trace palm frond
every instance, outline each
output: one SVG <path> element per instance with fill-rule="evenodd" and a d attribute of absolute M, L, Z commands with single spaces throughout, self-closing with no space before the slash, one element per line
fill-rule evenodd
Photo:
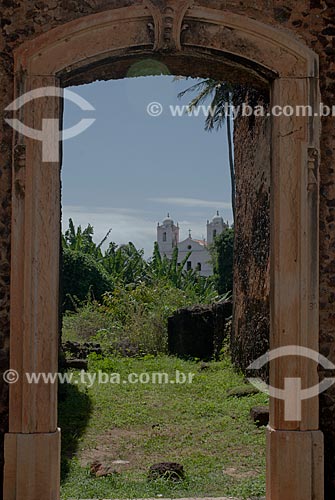
<path fill-rule="evenodd" d="M 210 96 L 210 91 L 212 91 L 215 87 L 215 82 L 216 84 L 218 83 L 211 79 L 204 79 L 206 80 L 201 80 L 201 81 L 182 91 L 178 94 L 178 98 L 180 99 L 186 95 L 190 93 L 199 92 L 203 92 L 201 91 L 206 90 Z"/>

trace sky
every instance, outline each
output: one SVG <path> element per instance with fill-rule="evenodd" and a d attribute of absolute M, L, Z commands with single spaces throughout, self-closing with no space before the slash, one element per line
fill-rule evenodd
<path fill-rule="evenodd" d="M 175 222 L 179 222 L 181 240 L 186 239 L 190 228 L 194 239 L 206 237 L 206 220 L 212 218 L 218 209 L 225 220 L 232 221 L 229 169 L 225 126 L 219 132 L 204 132 L 204 116 L 190 117 L 185 114 L 181 117 L 173 117 L 168 106 L 187 104 L 191 96 L 178 100 L 178 93 L 196 82 L 192 80 L 176 80 L 171 76 L 155 76 L 113 80 L 68 88 L 84 98 L 94 107 L 96 111 L 84 111 L 68 100 L 64 100 L 64 129 L 73 126 L 83 118 L 95 118 L 93 125 L 76 137 L 63 142 L 62 187 L 63 232 L 68 226 L 68 218 L 72 218 L 75 224 L 84 227 L 89 223 L 94 226 L 95 241 L 99 242 L 111 227 L 110 239 L 119 244 L 133 242 L 137 248 L 144 248 L 147 258 L 152 254 L 153 244 L 156 239 L 156 227 L 169 213 Z M 160 102 L 164 110 L 160 116 L 150 116 L 146 110 L 151 102 Z"/>

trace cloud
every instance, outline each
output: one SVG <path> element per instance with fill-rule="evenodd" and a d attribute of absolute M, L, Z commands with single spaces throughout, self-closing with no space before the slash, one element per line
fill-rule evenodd
<path fill-rule="evenodd" d="M 86 213 L 88 212 L 94 214 L 105 214 L 112 213 L 127 214 L 132 215 L 130 214 L 148 213 L 146 210 L 126 208 L 115 207 L 97 206 L 92 206 L 70 205 L 64 205 L 62 210 L 70 211 L 76 213 Z"/>
<path fill-rule="evenodd" d="M 68 219 L 72 217 L 75 226 L 81 225 L 84 229 L 89 222 L 94 228 L 94 241 L 98 243 L 103 239 L 109 229 L 113 229 L 108 240 L 121 244 L 132 241 L 137 248 L 144 248 L 146 254 L 151 256 L 153 248 L 153 243 L 156 238 L 156 224 L 150 214 L 143 210 L 134 210 L 126 208 L 96 207 L 89 207 L 69 205 L 64 205 L 62 209 L 63 214 L 62 216 L 63 232 L 68 228 Z"/>
<path fill-rule="evenodd" d="M 186 207 L 202 207 L 218 209 L 219 208 L 227 209 L 231 209 L 231 204 L 227 202 L 219 201 L 205 200 L 193 198 L 171 197 L 164 197 L 162 198 L 149 198 L 148 201 L 168 205 L 172 205 Z"/>
<path fill-rule="evenodd" d="M 153 246 L 157 235 L 156 230 L 159 217 L 154 209 L 149 210 L 118 207 L 91 206 L 71 205 L 63 205 L 62 211 L 63 213 L 62 218 L 63 232 L 68 228 L 68 219 L 72 218 L 75 226 L 81 225 L 84 229 L 90 223 L 94 228 L 94 240 L 97 244 L 104 238 L 109 229 L 112 229 L 108 242 L 113 241 L 119 245 L 132 241 L 138 249 L 143 248 L 147 257 L 152 256 Z M 201 211 L 202 208 L 217 209 L 226 210 L 225 205 L 231 210 L 230 205 L 223 202 L 208 201 L 190 198 L 155 198 L 151 201 L 157 200 L 157 203 L 165 203 L 171 206 L 173 203 L 181 207 L 179 211 L 180 240 L 187 238 L 189 229 L 192 229 L 192 237 L 196 239 L 206 237 L 206 221 L 207 219 L 206 210 Z M 198 211 L 193 208 L 190 212 L 187 207 L 191 208 L 198 206 Z"/>

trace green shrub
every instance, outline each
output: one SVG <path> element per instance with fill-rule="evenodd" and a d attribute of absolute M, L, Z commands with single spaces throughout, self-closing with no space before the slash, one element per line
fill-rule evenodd
<path fill-rule="evenodd" d="M 62 293 L 61 297 L 62 311 L 73 310 L 76 302 L 84 301 L 90 296 L 97 300 L 101 300 L 102 296 L 105 292 L 113 290 L 113 281 L 104 268 L 94 257 L 76 250 L 67 249 L 63 249 L 61 276 L 61 287 Z"/>
<path fill-rule="evenodd" d="M 177 288 L 167 279 L 161 279 L 150 283 L 140 283 L 136 285 L 115 285 L 114 290 L 105 294 L 100 302 L 89 300 L 75 310 L 77 312 L 67 312 L 63 319 L 63 340 L 94 341 L 100 343 L 105 354 L 128 356 L 142 356 L 148 354 L 167 353 L 167 319 L 175 311 L 180 308 L 197 304 L 203 301 L 192 287 L 187 290 L 181 290 Z"/>
<path fill-rule="evenodd" d="M 167 280 L 158 280 L 151 284 L 141 283 L 135 287 L 130 285 L 116 287 L 114 292 L 105 294 L 103 304 L 107 314 L 112 316 L 114 321 L 113 339 L 115 342 L 115 334 L 122 347 L 141 355 L 167 353 L 167 319 L 173 312 L 179 308 L 198 303 L 199 299 L 192 294 L 176 288 Z M 121 348 L 121 354 L 126 354 Z"/>
<path fill-rule="evenodd" d="M 111 329 L 113 322 L 111 317 L 104 312 L 98 302 L 89 300 L 74 311 L 67 311 L 63 316 L 63 323 L 62 338 L 63 342 L 69 340 L 82 342 L 91 340 L 101 331 L 103 332 Z"/>
<path fill-rule="evenodd" d="M 214 277 L 218 293 L 222 295 L 233 290 L 233 270 L 234 248 L 234 228 L 228 228 L 215 238 L 212 248 L 212 255 L 214 267 Z"/>

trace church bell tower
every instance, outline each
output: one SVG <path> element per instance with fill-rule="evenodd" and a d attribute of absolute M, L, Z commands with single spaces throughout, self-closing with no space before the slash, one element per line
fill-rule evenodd
<path fill-rule="evenodd" d="M 157 229 L 157 240 L 159 248 L 161 255 L 171 256 L 173 251 L 174 247 L 176 247 L 179 242 L 179 224 L 175 225 L 173 220 L 171 219 L 169 213 L 166 218 L 161 225 L 158 222 Z"/>

